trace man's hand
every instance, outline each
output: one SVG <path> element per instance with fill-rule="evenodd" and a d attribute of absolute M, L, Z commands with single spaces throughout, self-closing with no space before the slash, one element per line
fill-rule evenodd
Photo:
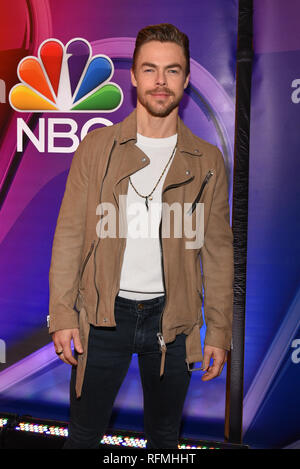
<path fill-rule="evenodd" d="M 202 364 L 202 370 L 207 372 L 201 377 L 202 381 L 208 381 L 220 375 L 223 369 L 225 363 L 227 359 L 227 354 L 226 350 L 216 347 L 205 345 L 204 348 L 204 356 Z M 213 361 L 212 365 L 210 365 L 211 358 Z"/>
<path fill-rule="evenodd" d="M 57 331 L 52 334 L 52 338 L 55 346 L 55 350 L 61 360 L 67 364 L 72 365 L 77 365 L 77 361 L 75 359 L 72 354 L 71 345 L 71 340 L 73 339 L 75 349 L 79 354 L 83 353 L 83 348 L 80 340 L 79 333 L 79 328 L 73 329 L 66 329 Z"/>

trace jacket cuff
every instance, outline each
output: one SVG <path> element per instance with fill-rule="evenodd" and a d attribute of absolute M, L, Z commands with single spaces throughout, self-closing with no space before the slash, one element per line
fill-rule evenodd
<path fill-rule="evenodd" d="M 49 334 L 51 334 L 56 331 L 60 330 L 67 329 L 79 328 L 79 315 L 77 311 L 73 310 L 71 310 L 67 315 L 65 314 L 61 315 L 57 314 L 55 316 L 51 315 L 47 317 L 48 326 L 49 330 Z"/>
<path fill-rule="evenodd" d="M 211 329 L 207 328 L 204 342 L 204 346 L 209 345 L 213 347 L 216 347 L 229 351 L 231 350 L 231 334 L 224 334 L 224 330 L 216 329 Z"/>

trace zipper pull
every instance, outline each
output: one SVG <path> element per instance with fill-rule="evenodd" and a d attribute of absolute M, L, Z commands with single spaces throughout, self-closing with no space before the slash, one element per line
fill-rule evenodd
<path fill-rule="evenodd" d="M 213 176 L 214 172 L 214 170 L 210 169 L 206 175 L 204 181 L 203 181 L 205 185 L 207 183 L 209 179 Z"/>
<path fill-rule="evenodd" d="M 166 353 L 167 349 L 163 336 L 161 332 L 159 332 L 158 334 L 157 332 L 158 341 L 160 345 L 162 355 L 161 356 L 160 376 L 160 377 L 164 374 L 165 360 Z"/>
<path fill-rule="evenodd" d="M 161 350 L 166 350 L 166 346 L 163 336 L 161 332 L 159 332 L 158 334 L 157 332 L 158 341 L 161 348 Z"/>
<path fill-rule="evenodd" d="M 200 199 L 205 186 L 213 175 L 214 174 L 214 170 L 210 169 L 206 175 L 203 181 L 199 192 L 198 195 L 191 206 L 187 212 L 188 215 L 191 215 Z"/>

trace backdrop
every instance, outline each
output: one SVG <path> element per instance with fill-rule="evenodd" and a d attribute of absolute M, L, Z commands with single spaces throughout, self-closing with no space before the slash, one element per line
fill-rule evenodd
<path fill-rule="evenodd" d="M 191 54 L 191 83 L 185 93 L 180 109 L 181 117 L 194 133 L 218 146 L 223 153 L 227 169 L 231 201 L 235 112 L 235 64 L 237 33 L 238 2 L 234 0 L 189 1 L 188 6 L 177 0 L 138 0 L 83 1 L 77 0 L 14 0 L 13 10 L 7 1 L 0 1 L 0 115 L 1 147 L 0 168 L 1 194 L 0 233 L 0 336 L 1 340 L 0 411 L 13 412 L 40 417 L 68 420 L 68 387 L 70 368 L 56 357 L 46 326 L 49 299 L 48 276 L 53 234 L 69 168 L 76 147 L 87 131 L 96 127 L 119 122 L 135 107 L 136 97 L 131 85 L 129 72 L 136 34 L 143 26 L 164 22 L 173 23 L 189 35 Z M 184 410 L 182 436 L 191 436 L 223 439 L 226 369 L 222 376 L 211 382 L 202 384 L 200 373 L 194 373 Z M 112 420 L 112 426 L 139 430 L 143 428 L 142 395 L 136 357 L 133 357 L 129 372 L 118 395 Z M 98 97 L 102 104 L 99 110 Z"/>
<path fill-rule="evenodd" d="M 300 197 L 299 174 L 300 169 L 299 150 L 300 84 L 300 32 L 297 19 L 300 13 L 300 0 L 285 2 L 278 0 L 254 0 L 254 49 L 255 55 L 253 67 L 251 115 L 248 248 L 246 315 L 245 380 L 244 416 L 244 442 L 265 447 L 300 447 L 300 393 L 300 292 L 299 288 L 300 268 L 300 222 L 299 217 Z"/>

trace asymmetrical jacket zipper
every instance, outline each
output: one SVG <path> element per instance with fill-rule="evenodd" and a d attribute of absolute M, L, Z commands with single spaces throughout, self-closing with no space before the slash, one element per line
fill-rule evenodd
<path fill-rule="evenodd" d="M 162 327 L 163 314 L 167 300 L 167 291 L 165 279 L 165 274 L 163 254 L 163 246 L 161 233 L 162 227 L 162 219 L 161 217 L 159 228 L 159 237 L 161 253 L 162 275 L 163 282 L 165 294 L 165 301 L 164 306 L 162 312 L 160 316 L 159 325 L 159 330 L 157 334 L 158 342 L 160 346 L 162 354 L 161 366 L 160 371 L 160 375 L 164 374 L 163 373 L 165 360 L 166 346 L 165 341 L 163 336 Z M 194 175 L 183 183 L 173 184 L 164 189 L 163 193 L 170 189 L 186 184 L 190 182 L 194 179 Z"/>
<path fill-rule="evenodd" d="M 163 255 L 163 248 L 161 232 L 162 224 L 162 220 L 161 218 L 159 229 L 159 236 L 161 252 L 162 272 L 163 283 L 165 292 L 165 303 L 164 307 L 160 316 L 159 325 L 159 331 L 157 334 L 158 341 L 161 349 L 162 355 L 160 375 L 164 374 L 163 373 L 165 359 L 166 347 L 165 341 L 163 336 L 162 327 L 163 314 L 167 300 L 167 292 L 165 280 L 165 275 Z M 213 170 L 209 170 L 204 179 L 199 192 L 197 196 L 190 209 L 190 214 L 192 213 L 200 199 L 204 188 L 213 174 Z M 182 182 L 178 184 L 174 184 L 167 187 L 164 191 L 165 192 L 170 189 L 183 185 Z M 194 175 L 193 177 L 184 182 L 184 185 L 194 179 Z"/>
<path fill-rule="evenodd" d="M 162 332 L 162 320 L 166 302 L 167 300 L 167 292 L 165 278 L 164 264 L 163 255 L 163 250 L 161 233 L 162 225 L 162 219 L 160 220 L 159 231 L 159 235 L 161 254 L 162 276 L 165 294 L 165 301 L 162 312 L 160 316 L 159 325 L 159 330 L 157 334 L 158 342 L 159 343 L 162 355 L 161 359 L 160 376 L 163 374 L 165 360 L 166 346 Z"/>

